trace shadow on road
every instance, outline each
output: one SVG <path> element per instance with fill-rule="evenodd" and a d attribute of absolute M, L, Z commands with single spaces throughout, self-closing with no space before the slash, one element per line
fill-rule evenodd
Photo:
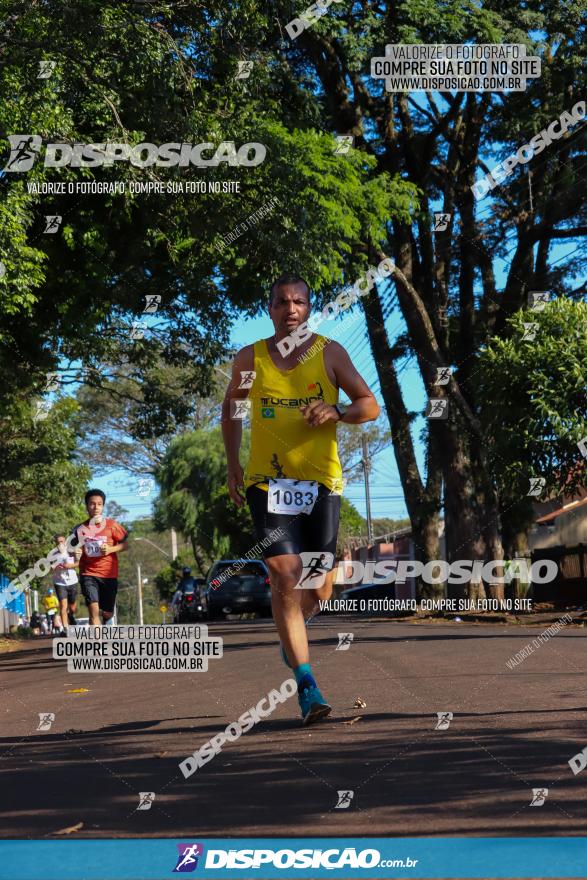
<path fill-rule="evenodd" d="M 224 723 L 209 723 L 201 716 L 129 722 L 82 733 L 46 734 L 1 741 L 10 750 L 4 762 L 4 790 L 13 793 L 0 812 L 4 837 L 32 837 L 50 835 L 65 826 L 84 821 L 81 836 L 175 836 L 197 832 L 201 835 L 310 834 L 319 821 L 324 834 L 345 833 L 351 820 L 354 835 L 404 835 L 489 834 L 503 836 L 526 834 L 585 835 L 587 828 L 584 812 L 585 782 L 574 777 L 562 756 L 571 756 L 585 729 L 579 717 L 565 722 L 565 742 L 559 736 L 537 738 L 535 725 L 517 726 L 513 729 L 489 729 L 477 713 L 459 713 L 459 731 L 432 731 L 430 714 L 365 713 L 362 722 L 349 728 L 339 718 L 311 729 L 300 728 L 297 719 L 270 719 L 234 743 L 227 743 L 219 754 L 186 781 L 177 767 L 180 761 L 224 727 Z M 533 786 L 550 788 L 544 808 L 529 808 Z M 338 790 L 353 790 L 352 812 L 335 810 Z M 139 791 L 155 791 L 156 799 L 151 810 L 136 812 Z M 550 710 L 535 713 L 546 730 Z M 196 725 L 180 725 L 178 721 L 196 721 Z M 361 747 L 368 732 L 368 745 Z"/>

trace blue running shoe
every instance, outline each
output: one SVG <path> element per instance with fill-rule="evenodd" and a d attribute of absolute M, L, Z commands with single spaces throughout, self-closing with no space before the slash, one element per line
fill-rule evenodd
<path fill-rule="evenodd" d="M 302 725 L 308 725 L 316 722 L 330 714 L 332 708 L 326 701 L 322 695 L 314 679 L 311 675 L 306 675 L 300 682 L 298 686 L 298 699 L 302 715 Z"/>

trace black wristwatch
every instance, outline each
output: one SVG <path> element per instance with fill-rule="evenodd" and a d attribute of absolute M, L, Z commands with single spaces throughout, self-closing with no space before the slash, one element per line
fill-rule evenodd
<path fill-rule="evenodd" d="M 339 419 L 341 422 L 348 408 L 347 406 L 343 404 L 337 403 L 338 404 L 334 404 L 334 407 L 337 412 L 339 416 Z"/>

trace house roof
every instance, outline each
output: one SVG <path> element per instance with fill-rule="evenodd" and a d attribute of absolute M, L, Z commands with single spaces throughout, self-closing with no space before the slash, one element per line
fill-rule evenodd
<path fill-rule="evenodd" d="M 587 505 L 587 497 L 569 503 L 564 506 L 559 508 L 544 515 L 535 521 L 539 524 L 548 522 L 560 516 L 573 512 L 577 509 L 586 505 Z"/>

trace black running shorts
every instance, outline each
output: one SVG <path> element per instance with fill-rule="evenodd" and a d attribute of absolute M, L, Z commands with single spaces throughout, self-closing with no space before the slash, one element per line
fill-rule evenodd
<path fill-rule="evenodd" d="M 262 557 L 267 558 L 287 554 L 299 554 L 303 552 L 324 552 L 331 553 L 335 556 L 340 513 L 341 496 L 332 493 L 326 486 L 318 484 L 318 496 L 310 514 L 299 513 L 294 515 L 273 513 L 267 512 L 268 492 L 255 485 L 249 487 L 246 491 L 246 495 L 258 540 L 270 539 L 273 531 L 279 527 L 286 534 L 276 538 L 267 546 L 262 548 Z"/>
<path fill-rule="evenodd" d="M 81 591 L 84 596 L 87 605 L 93 602 L 97 602 L 101 611 L 114 612 L 118 583 L 117 578 L 104 578 L 87 575 L 80 575 L 80 581 Z"/>
<path fill-rule="evenodd" d="M 69 585 L 54 585 L 57 596 L 59 600 L 66 599 L 70 605 L 71 604 L 75 603 L 77 595 L 77 582 Z"/>

